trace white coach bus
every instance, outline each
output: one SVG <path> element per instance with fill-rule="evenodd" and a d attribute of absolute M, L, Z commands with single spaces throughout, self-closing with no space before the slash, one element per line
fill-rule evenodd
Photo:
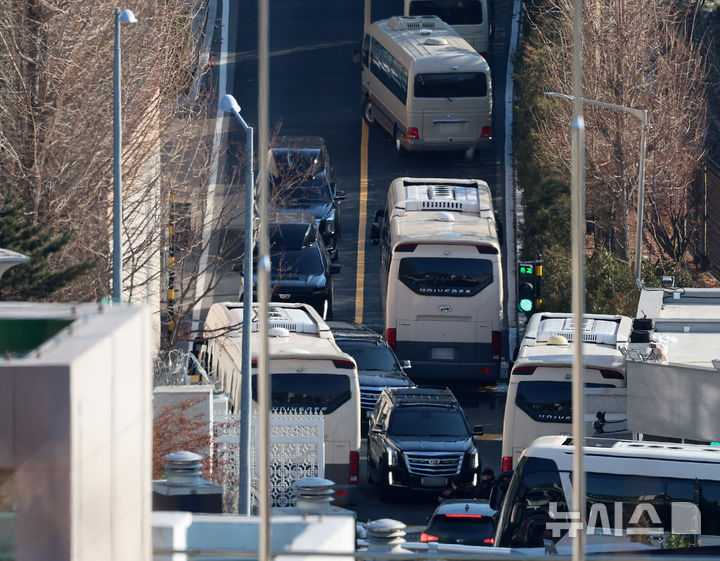
<path fill-rule="evenodd" d="M 720 542 L 720 447 L 675 443 L 587 438 L 584 444 L 587 512 L 572 518 L 573 440 L 567 436 L 546 436 L 535 440 L 523 453 L 505 497 L 498 523 L 495 545 L 501 547 L 542 547 L 548 538 L 556 542 L 566 535 L 571 522 L 587 522 L 589 535 L 606 536 L 605 540 L 632 538 L 659 547 L 663 544 L 651 541 L 671 534 L 683 538 L 688 545 L 717 546 Z M 671 547 L 682 547 L 677 539 Z"/>
<path fill-rule="evenodd" d="M 335 482 L 336 499 L 339 504 L 354 503 L 359 478 L 360 420 L 360 395 L 356 363 L 350 355 L 343 353 L 337 345 L 328 326 L 310 305 L 295 303 L 271 303 L 269 322 L 269 372 L 271 376 L 271 408 L 320 410 L 324 415 L 325 476 Z M 213 303 L 204 324 L 205 361 L 209 371 L 222 383 L 223 390 L 230 395 L 229 403 L 234 412 L 239 411 L 242 367 L 243 303 Z M 252 383 L 253 403 L 256 408 L 256 370 L 258 346 L 257 317 L 252 321 L 252 357 L 253 379 Z M 252 311 L 257 315 L 255 303 Z"/>
<path fill-rule="evenodd" d="M 572 432 L 571 403 L 571 376 L 574 353 L 573 337 L 574 333 L 572 313 L 535 313 L 529 321 L 509 378 L 504 417 L 502 449 L 502 471 L 512 469 L 523 451 L 536 437 Z M 592 434 L 592 428 L 598 409 L 606 414 L 606 421 L 618 421 L 626 418 L 626 366 L 623 348 L 627 348 L 632 327 L 632 319 L 626 316 L 614 315 L 586 314 L 582 328 L 584 347 L 584 374 L 586 409 L 586 434 Z M 607 425 L 609 430 L 627 429 L 626 422 Z M 625 430 L 622 436 L 626 438 L 633 436 Z"/>
<path fill-rule="evenodd" d="M 386 338 L 401 359 L 410 360 L 413 366 L 411 376 L 415 382 L 478 386 L 495 384 L 499 372 L 503 310 L 501 250 L 489 187 L 484 181 L 472 179 L 405 178 L 394 179 L 389 188 L 385 209 L 377 212 L 370 236 L 370 244 L 380 244 L 381 253 L 380 279 L 381 299 L 384 309 Z"/>
<path fill-rule="evenodd" d="M 479 54 L 447 24 L 435 16 L 397 16 L 370 24 L 364 38 L 361 55 L 362 73 L 362 115 L 369 126 L 378 123 L 393 136 L 397 151 L 422 151 L 465 150 L 467 156 L 471 156 L 476 148 L 490 145 L 492 137 L 492 92 L 489 66 L 483 57 Z"/>

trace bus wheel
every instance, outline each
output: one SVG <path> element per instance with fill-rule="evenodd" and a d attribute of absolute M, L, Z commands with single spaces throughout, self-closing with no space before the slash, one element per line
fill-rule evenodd
<path fill-rule="evenodd" d="M 406 151 L 401 142 L 399 128 L 398 130 L 397 126 L 395 127 L 394 136 L 396 150 L 399 155 L 404 155 Z"/>
<path fill-rule="evenodd" d="M 368 126 L 372 126 L 376 123 L 372 108 L 372 103 L 370 99 L 366 98 L 363 104 L 362 111 L 362 115 L 364 120 Z"/>

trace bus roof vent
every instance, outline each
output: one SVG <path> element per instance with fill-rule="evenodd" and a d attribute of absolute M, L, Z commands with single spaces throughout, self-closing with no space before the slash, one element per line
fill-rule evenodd
<path fill-rule="evenodd" d="M 436 16 L 394 16 L 389 19 L 389 25 L 393 30 L 432 29 L 445 29 L 445 24 L 441 19 Z"/>
<path fill-rule="evenodd" d="M 446 184 L 425 184 L 405 182 L 405 201 L 404 207 L 407 212 L 428 210 L 430 211 L 443 210 L 478 214 L 481 210 L 480 199 L 478 188 L 474 186 Z"/>
<path fill-rule="evenodd" d="M 565 346 L 569 344 L 567 338 L 562 335 L 552 335 L 548 338 L 547 343 L 548 345 Z"/>
<path fill-rule="evenodd" d="M 434 46 L 438 46 L 447 45 L 447 41 L 443 38 L 439 37 L 428 37 L 424 42 L 425 45 Z"/>
<path fill-rule="evenodd" d="M 303 308 L 271 306 L 269 311 L 268 328 L 270 336 L 288 336 L 290 332 L 312 334 L 319 334 L 318 326 L 311 316 L 310 317 Z M 254 317 L 252 321 L 252 331 L 256 333 L 259 329 L 259 323 L 257 317 Z"/>
<path fill-rule="evenodd" d="M 456 220 L 455 219 L 454 215 L 450 212 L 444 211 L 442 211 L 437 214 L 436 220 L 442 222 L 453 222 Z"/>
<path fill-rule="evenodd" d="M 574 337 L 573 317 L 546 317 L 541 321 L 538 331 L 536 342 L 550 344 L 566 344 L 573 341 Z M 585 318 L 583 322 L 582 331 L 582 338 L 584 342 L 613 345 L 617 345 L 618 341 L 618 329 L 620 326 L 619 322 L 605 319 Z M 565 343 L 550 342 L 555 340 L 559 336 L 565 339 Z"/>

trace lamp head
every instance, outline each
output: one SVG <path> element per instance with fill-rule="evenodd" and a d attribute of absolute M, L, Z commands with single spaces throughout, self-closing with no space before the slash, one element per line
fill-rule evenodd
<path fill-rule="evenodd" d="M 226 94 L 220 99 L 219 106 L 222 111 L 227 112 L 240 112 L 240 107 L 234 97 L 230 94 Z"/>
<path fill-rule="evenodd" d="M 119 22 L 122 23 L 135 23 L 138 21 L 137 20 L 134 14 L 131 10 L 127 9 L 126 9 L 120 14 L 119 18 Z"/>

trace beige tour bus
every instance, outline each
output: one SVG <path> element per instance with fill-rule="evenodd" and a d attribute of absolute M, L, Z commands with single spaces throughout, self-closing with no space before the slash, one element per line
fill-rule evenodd
<path fill-rule="evenodd" d="M 503 470 L 513 469 L 524 449 L 537 437 L 572 432 L 571 402 L 572 368 L 574 353 L 574 331 L 572 313 L 535 313 L 529 321 L 509 378 L 504 417 L 501 463 Z M 593 435 L 597 411 L 605 412 L 607 435 L 630 437 L 625 420 L 627 407 L 625 356 L 623 350 L 627 348 L 632 328 L 632 318 L 620 315 L 585 314 L 582 328 L 583 339 L 586 434 Z"/>
<path fill-rule="evenodd" d="M 269 332 L 269 372 L 271 376 L 272 409 L 298 410 L 307 409 L 322 411 L 324 417 L 325 477 L 335 482 L 336 501 L 341 504 L 354 503 L 359 478 L 360 420 L 360 395 L 356 363 L 350 355 L 343 353 L 337 345 L 328 326 L 310 305 L 297 303 L 270 303 Z M 230 396 L 229 402 L 232 410 L 238 412 L 241 388 L 243 304 L 223 302 L 212 304 L 204 324 L 205 362 L 209 370 Z M 258 344 L 257 304 L 254 304 L 251 340 L 253 379 L 252 383 L 253 403 L 256 407 L 256 371 Z"/>
<path fill-rule="evenodd" d="M 503 309 L 501 252 L 489 186 L 484 181 L 472 179 L 433 179 L 404 177 L 396 179 L 390 185 L 385 209 L 377 212 L 371 231 L 370 244 L 380 244 L 381 264 L 380 277 L 381 299 L 384 309 L 386 338 L 401 359 L 410 360 L 413 366 L 411 376 L 416 383 L 428 382 L 476 387 L 495 384 L 499 371 Z"/>
<path fill-rule="evenodd" d="M 433 15 L 437 16 L 449 25 L 479 53 L 488 61 L 489 41 L 491 30 L 490 17 L 487 0 L 404 0 L 404 16 L 420 16 Z"/>
<path fill-rule="evenodd" d="M 426 151 L 465 150 L 468 157 L 473 155 L 475 148 L 490 146 L 492 135 L 492 94 L 490 70 L 484 58 L 479 54 L 447 24 L 435 16 L 396 16 L 370 24 L 364 38 L 361 55 L 362 77 L 362 115 L 369 126 L 378 123 L 393 136 L 397 151 Z"/>

